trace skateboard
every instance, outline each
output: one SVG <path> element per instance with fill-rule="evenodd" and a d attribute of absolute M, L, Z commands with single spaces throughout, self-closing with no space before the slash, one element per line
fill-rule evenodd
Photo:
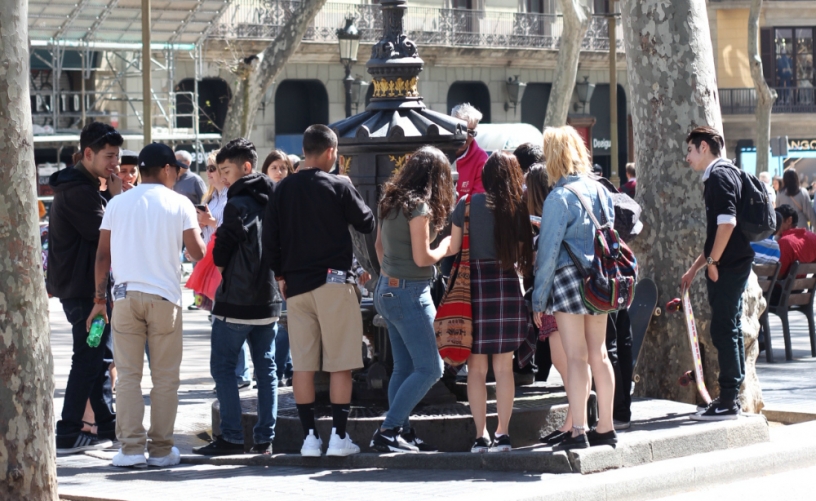
<path fill-rule="evenodd" d="M 661 309 L 657 307 L 658 295 L 657 287 L 654 281 L 649 278 L 643 278 L 638 281 L 635 290 L 635 295 L 632 303 L 629 308 L 629 313 L 633 337 L 632 346 L 632 350 L 633 370 L 637 365 L 641 348 L 647 331 L 653 315 L 661 316 Z M 634 380 L 636 384 L 640 381 L 640 376 L 635 373 Z"/>
<path fill-rule="evenodd" d="M 688 290 L 684 290 L 681 298 L 672 299 L 666 306 L 667 312 L 676 312 L 682 310 L 685 317 L 690 349 L 694 363 L 694 369 L 685 372 L 678 380 L 678 384 L 685 387 L 694 382 L 700 395 L 707 405 L 711 402 L 711 398 L 707 390 L 704 380 L 704 376 L 701 355 L 697 330 Z"/>

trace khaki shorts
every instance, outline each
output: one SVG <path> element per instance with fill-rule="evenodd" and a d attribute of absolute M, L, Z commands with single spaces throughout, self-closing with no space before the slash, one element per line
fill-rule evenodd
<path fill-rule="evenodd" d="M 320 371 L 322 358 L 322 370 L 328 372 L 338 372 L 362 368 L 362 319 L 354 285 L 329 283 L 311 291 L 287 299 L 289 338 L 293 367 L 294 371 Z"/>

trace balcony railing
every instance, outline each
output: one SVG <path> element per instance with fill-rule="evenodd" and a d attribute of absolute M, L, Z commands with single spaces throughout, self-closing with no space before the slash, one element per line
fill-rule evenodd
<path fill-rule="evenodd" d="M 778 97 L 774 104 L 772 113 L 816 113 L 816 97 L 814 88 L 776 88 Z M 743 88 L 741 89 L 719 89 L 722 115 L 754 114 L 756 107 L 757 100 L 755 88 Z"/>
<path fill-rule="evenodd" d="M 419 7 L 408 7 L 404 20 L 406 35 L 421 46 L 435 45 L 440 46 L 509 48 L 532 48 L 555 49 L 559 47 L 564 22 L 560 15 Z M 298 5 L 298 1 L 239 0 L 231 3 L 208 36 L 215 39 L 273 40 Z M 361 4 L 327 3 L 317 15 L 302 40 L 310 42 L 337 42 L 336 29 L 342 27 L 345 17 L 352 15 L 364 42 L 376 43 L 382 35 L 382 13 L 379 5 Z M 594 16 L 582 45 L 584 51 L 609 51 L 607 20 L 601 16 Z M 616 49 L 623 53 L 622 32 L 619 25 L 616 35 Z"/>

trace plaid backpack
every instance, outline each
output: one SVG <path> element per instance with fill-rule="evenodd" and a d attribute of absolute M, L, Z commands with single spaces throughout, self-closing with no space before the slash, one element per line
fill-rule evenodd
<path fill-rule="evenodd" d="M 572 186 L 568 185 L 564 187 L 576 195 L 595 226 L 594 256 L 590 269 L 586 270 L 565 241 L 563 244 L 582 277 L 581 293 L 584 304 L 588 309 L 600 313 L 608 313 L 626 309 L 632 304 L 638 271 L 636 258 L 631 250 L 620 238 L 618 233 L 606 219 L 605 210 L 601 210 L 602 225 L 595 217 L 591 205 L 581 193 Z M 602 199 L 601 186 L 595 182 L 600 202 Z"/>

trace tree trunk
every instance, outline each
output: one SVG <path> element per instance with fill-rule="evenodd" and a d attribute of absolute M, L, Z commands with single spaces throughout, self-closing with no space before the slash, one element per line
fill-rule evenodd
<path fill-rule="evenodd" d="M 4 249 L 0 261 L 0 414 L 0 500 L 57 500 L 57 485 L 55 459 L 53 392 L 53 361 L 50 349 L 47 298 L 45 291 L 38 223 L 32 125 L 29 95 L 28 9 L 26 0 L 5 0 L 0 11 L 0 156 L 3 160 L 3 167 L 0 171 L 0 249 Z"/>
<path fill-rule="evenodd" d="M 228 109 L 222 134 L 222 145 L 237 137 L 249 138 L 255 118 L 263 97 L 269 87 L 299 46 L 304 34 L 315 16 L 327 0 L 302 0 L 282 28 L 278 35 L 260 55 L 247 58 L 239 62 L 235 70 L 236 78 L 233 95 Z"/>
<path fill-rule="evenodd" d="M 590 14 L 589 8 L 582 0 L 558 0 L 559 8 L 563 15 L 563 27 L 558 56 L 556 72 L 548 102 L 544 123 L 544 127 L 553 126 L 562 126 L 566 124 L 573 91 L 575 87 L 577 71 L 580 57 L 581 47 L 589 26 Z"/>
<path fill-rule="evenodd" d="M 709 125 L 722 130 L 714 61 L 705 3 L 701 0 L 623 0 L 622 9 L 638 180 L 637 200 L 642 206 L 643 232 L 631 243 L 639 262 L 641 276 L 654 278 L 659 290 L 659 307 L 678 295 L 681 277 L 703 250 L 706 225 L 701 174 L 692 171 L 685 161 L 685 136 L 695 126 Z M 654 316 L 639 356 L 637 395 L 692 402 L 698 399 L 694 386 L 682 387 L 677 384 L 678 377 L 694 367 L 682 315 Z M 718 372 L 717 353 L 710 338 L 710 314 L 704 277 L 698 276 L 692 286 L 691 297 L 703 352 L 706 385 L 716 397 Z"/>
<path fill-rule="evenodd" d="M 762 60 L 759 51 L 759 19 L 762 6 L 762 0 L 752 0 L 751 5 L 748 24 L 748 50 L 751 74 L 756 89 L 757 103 L 755 113 L 757 131 L 756 136 L 756 173 L 768 171 L 769 165 L 769 158 L 771 123 L 771 113 L 773 105 L 777 97 L 776 91 L 770 88 L 766 81 L 764 76 Z"/>

